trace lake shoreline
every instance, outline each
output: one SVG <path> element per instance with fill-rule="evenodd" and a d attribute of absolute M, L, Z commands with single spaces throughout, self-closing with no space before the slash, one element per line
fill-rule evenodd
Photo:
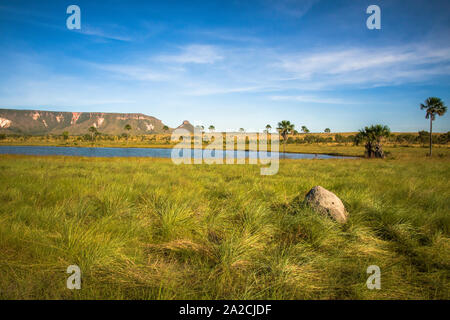
<path fill-rule="evenodd" d="M 135 148 L 137 147 L 125 148 L 97 147 L 72 147 L 50 146 L 38 146 L 10 145 L 6 146 L 0 146 L 0 154 L 34 155 L 39 156 L 70 156 L 93 157 L 120 157 L 167 158 L 173 158 L 172 148 Z M 351 160 L 360 157 L 333 155 L 313 153 L 292 152 L 288 153 L 278 152 L 273 154 L 269 151 L 261 151 L 256 155 L 246 149 L 243 158 L 248 159 L 266 158 L 271 159 L 289 159 L 293 160 L 308 159 L 350 158 Z M 227 159 L 231 156 L 237 159 L 243 157 L 239 154 L 239 150 L 220 150 L 221 154 L 213 155 L 208 155 L 203 147 L 201 158 L 210 157 L 222 157 Z M 201 150 L 192 148 L 189 152 L 191 153 L 191 158 L 197 158 L 193 150 Z"/>
<path fill-rule="evenodd" d="M 6 143 L 0 143 L 0 147 L 6 146 L 15 147 L 47 147 L 70 148 L 83 148 L 92 149 L 90 148 L 101 149 L 113 148 L 122 149 L 172 149 L 177 145 L 150 145 L 142 146 L 144 145 L 134 146 L 117 146 L 112 145 L 102 146 L 91 146 L 67 145 L 45 144 L 28 144 Z M 279 154 L 310 154 L 330 156 L 339 157 L 349 157 L 364 158 L 364 156 L 360 155 L 342 153 L 330 152 L 322 152 L 294 151 L 290 150 L 282 151 L 280 149 Z M 207 146 L 203 146 L 201 150 L 205 150 Z M 250 151 L 247 147 L 244 151 Z M 199 149 L 194 147 L 193 147 L 193 149 Z M 238 151 L 235 148 L 234 151 Z M 267 151 L 270 152 L 270 150 Z"/>

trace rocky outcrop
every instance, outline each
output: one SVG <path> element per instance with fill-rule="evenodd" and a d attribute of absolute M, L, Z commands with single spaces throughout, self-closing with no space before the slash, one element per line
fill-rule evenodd
<path fill-rule="evenodd" d="M 11 124 L 11 120 L 5 118 L 1 118 L 0 116 L 0 128 L 5 128 L 3 129 L 9 128 Z"/>
<path fill-rule="evenodd" d="M 332 218 L 336 221 L 340 223 L 346 223 L 348 215 L 342 202 L 335 194 L 320 186 L 316 186 L 309 191 L 305 198 L 305 202 L 309 204 L 313 208 L 320 213 L 328 216 Z"/>
<path fill-rule="evenodd" d="M 194 133 L 194 127 L 189 121 L 185 120 L 184 120 L 182 124 L 178 127 L 176 128 L 179 129 L 184 129 L 192 133 L 193 131 Z"/>

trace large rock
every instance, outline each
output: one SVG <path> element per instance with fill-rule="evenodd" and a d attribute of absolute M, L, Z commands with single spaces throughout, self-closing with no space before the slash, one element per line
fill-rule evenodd
<path fill-rule="evenodd" d="M 305 201 L 316 210 L 323 214 L 327 215 L 331 217 L 335 220 L 340 223 L 345 223 L 347 220 L 347 213 L 345 209 L 344 205 L 340 199 L 333 193 L 320 186 L 316 186 L 309 191 L 305 198 Z"/>

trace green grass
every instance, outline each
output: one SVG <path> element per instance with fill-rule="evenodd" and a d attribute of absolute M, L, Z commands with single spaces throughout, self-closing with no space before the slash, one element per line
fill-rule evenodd
<path fill-rule="evenodd" d="M 398 154 L 388 160 L 283 160 L 278 175 L 261 177 L 258 166 L 240 165 L 173 165 L 170 160 L 145 159 L 0 156 L 0 299 L 350 299 L 449 299 L 450 255 L 450 191 L 447 184 L 450 179 L 450 162 L 447 155 L 428 159 L 422 153 Z M 349 213 L 349 221 L 342 226 L 304 206 L 301 201 L 308 190 L 316 185 L 321 185 L 337 194 L 343 201 Z M 67 290 L 65 268 L 76 263 L 83 273 L 81 290 Z M 381 268 L 381 290 L 368 290 L 366 268 L 374 264 Z"/>

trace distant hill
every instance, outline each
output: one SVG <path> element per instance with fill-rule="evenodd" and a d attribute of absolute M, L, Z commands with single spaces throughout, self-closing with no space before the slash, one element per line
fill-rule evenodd
<path fill-rule="evenodd" d="M 138 113 L 109 113 L 87 112 L 56 112 L 50 111 L 26 110 L 0 109 L 0 133 L 12 133 L 36 135 L 49 134 L 60 134 L 66 130 L 72 135 L 86 134 L 91 126 L 96 127 L 101 133 L 118 135 L 125 132 L 124 128 L 127 123 L 131 126 L 130 134 L 137 134 L 163 133 L 164 122 L 154 117 Z M 188 121 L 184 121 L 182 127 L 186 123 L 190 125 Z"/>
<path fill-rule="evenodd" d="M 189 121 L 185 120 L 184 120 L 182 124 L 178 127 L 176 128 L 179 129 L 185 129 L 190 132 L 193 133 L 194 131 L 194 127 Z"/>

